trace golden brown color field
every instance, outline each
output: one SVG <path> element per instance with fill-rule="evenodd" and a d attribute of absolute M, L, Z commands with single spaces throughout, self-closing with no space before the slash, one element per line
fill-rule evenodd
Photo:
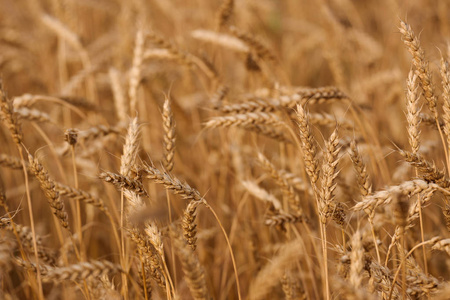
<path fill-rule="evenodd" d="M 227 0 L 223 1 L 139 0 L 0 0 L 0 100 L 2 124 L 0 128 L 0 299 L 447 299 L 450 292 L 450 48 L 450 5 L 449 1 L 352 0 Z"/>

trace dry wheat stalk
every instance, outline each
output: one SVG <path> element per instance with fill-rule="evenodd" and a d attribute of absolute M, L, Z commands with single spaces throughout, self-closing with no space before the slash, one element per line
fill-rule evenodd
<path fill-rule="evenodd" d="M 138 195 L 141 195 L 148 196 L 148 195 L 144 188 L 142 183 L 129 177 L 122 175 L 110 172 L 104 172 L 99 175 L 99 178 L 107 182 L 111 183 L 119 189 L 125 189 L 135 193 Z"/>
<path fill-rule="evenodd" d="M 29 153 L 28 157 L 30 166 L 30 169 L 38 180 L 43 191 L 49 203 L 53 213 L 57 218 L 61 224 L 64 228 L 69 229 L 68 218 L 67 213 L 64 208 L 64 202 L 62 202 L 59 196 L 59 192 L 56 191 L 54 181 L 50 179 L 48 173 L 40 163 L 38 159 L 33 157 Z"/>
<path fill-rule="evenodd" d="M 163 120 L 164 134 L 164 157 L 163 166 L 167 172 L 172 172 L 174 164 L 175 144 L 176 140 L 175 121 L 173 117 L 172 110 L 171 111 L 170 101 L 167 96 L 164 103 L 162 116 Z"/>
<path fill-rule="evenodd" d="M 433 115 L 437 116 L 436 103 L 437 105 L 437 98 L 435 92 L 434 87 L 432 83 L 431 73 L 429 69 L 428 63 L 425 59 L 424 51 L 420 45 L 420 41 L 411 28 L 411 26 L 401 20 L 399 29 L 402 35 L 404 42 L 412 56 L 412 62 L 416 69 L 416 74 L 420 79 L 422 87 L 424 91 L 424 95 L 427 102 L 429 108 Z"/>
<path fill-rule="evenodd" d="M 200 263 L 198 257 L 184 240 L 180 238 L 179 234 L 178 234 L 174 228 L 171 238 L 174 244 L 176 251 L 181 262 L 183 271 L 186 277 L 185 276 L 186 283 L 190 291 L 192 296 L 195 300 L 199 299 L 205 300 L 210 299 L 209 292 L 206 283 L 205 276 L 205 272 L 203 267 Z"/>

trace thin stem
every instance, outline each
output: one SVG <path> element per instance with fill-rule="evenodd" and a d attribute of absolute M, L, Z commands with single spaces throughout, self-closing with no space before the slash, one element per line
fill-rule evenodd
<path fill-rule="evenodd" d="M 227 243 L 229 249 L 232 262 L 234 270 L 236 283 L 237 291 L 238 295 L 238 299 L 241 300 L 241 294 L 239 280 L 238 276 L 237 267 L 235 260 L 235 259 L 231 245 L 226 232 L 221 222 L 213 208 L 204 200 L 203 199 L 203 204 L 211 211 L 219 225 L 223 233 Z"/>
<path fill-rule="evenodd" d="M 31 199 L 29 186 L 27 169 L 26 167 L 22 148 L 17 144 L 18 148 L 20 157 L 22 162 L 22 166 L 25 178 L 25 187 L 27 199 L 30 221 L 30 225 L 32 233 L 32 238 L 35 258 L 37 278 L 38 290 L 39 294 L 38 295 L 39 299 L 44 299 L 41 276 L 38 253 L 37 252 L 37 245 L 35 228 L 34 224 L 33 209 Z"/>

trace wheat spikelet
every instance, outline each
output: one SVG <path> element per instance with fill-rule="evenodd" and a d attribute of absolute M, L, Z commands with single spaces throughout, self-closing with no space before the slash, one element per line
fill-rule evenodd
<path fill-rule="evenodd" d="M 205 276 L 205 272 L 199 261 L 197 256 L 182 238 L 181 240 L 175 228 L 171 237 L 174 244 L 176 251 L 181 262 L 183 271 L 185 275 L 185 280 L 193 298 L 197 300 L 201 299 L 205 300 L 209 299 L 209 292 L 206 283 Z"/>
<path fill-rule="evenodd" d="M 234 0 L 224 0 L 221 5 L 218 11 L 216 19 L 216 24 L 217 22 L 216 29 L 217 31 L 223 28 L 229 21 L 233 14 L 234 4 Z"/>
<path fill-rule="evenodd" d="M 142 172 L 144 172 L 146 178 L 150 179 L 157 183 L 164 185 L 166 189 L 170 191 L 175 194 L 181 195 L 184 199 L 188 200 L 192 200 L 201 202 L 204 201 L 199 192 L 195 189 L 191 187 L 186 183 L 182 183 L 177 179 L 172 177 L 166 173 L 162 173 L 158 170 L 146 164 L 143 170 L 142 168 Z"/>
<path fill-rule="evenodd" d="M 315 188 L 315 185 L 318 180 L 319 176 L 319 172 L 318 161 L 316 158 L 316 149 L 310 126 L 309 119 L 307 115 L 302 106 L 298 105 L 297 108 L 297 116 L 299 123 L 299 129 L 304 160 L 306 165 L 306 171 L 311 181 L 313 188 Z"/>
<path fill-rule="evenodd" d="M 280 130 L 275 127 L 271 127 L 274 125 L 265 125 L 251 124 L 243 127 L 243 129 L 247 130 L 248 131 L 255 132 L 255 133 L 275 140 L 284 143 L 288 144 L 292 144 L 292 142 L 290 138 L 286 135 L 284 130 Z"/>
<path fill-rule="evenodd" d="M 367 170 L 366 166 L 363 161 L 361 156 L 360 155 L 355 141 L 353 140 L 350 144 L 350 151 L 349 151 L 357 177 L 357 180 L 360 192 L 363 197 L 369 195 L 372 191 L 372 187 Z"/>
<path fill-rule="evenodd" d="M 352 124 L 349 120 L 342 118 L 337 118 L 329 114 L 325 113 L 310 113 L 309 116 L 309 120 L 312 125 L 331 127 L 335 127 L 337 123 L 340 129 L 341 128 L 348 130 L 354 130 L 354 124 Z"/>
<path fill-rule="evenodd" d="M 284 245 L 276 256 L 272 258 L 273 259 L 262 268 L 262 269 L 256 276 L 251 283 L 249 289 L 249 299 L 257 300 L 260 299 L 266 299 L 267 294 L 269 294 L 271 289 L 276 283 L 275 278 L 280 278 L 284 273 L 288 269 L 294 265 L 294 261 L 298 258 L 299 254 L 298 250 L 300 246 L 299 241 L 295 240 Z"/>
<path fill-rule="evenodd" d="M 159 255 L 163 260 L 164 256 L 164 249 L 160 231 L 155 222 L 146 222 L 145 227 L 145 232 L 150 242 L 154 247 Z"/>
<path fill-rule="evenodd" d="M 11 219 L 7 218 L 0 218 L 0 227 L 9 231 L 17 235 L 23 248 L 30 253 L 34 253 L 34 247 L 33 234 L 30 227 L 19 224 L 14 223 Z M 37 253 L 39 260 L 49 265 L 55 265 L 56 261 L 56 256 L 54 252 L 47 249 L 43 247 L 42 242 L 42 237 L 37 234 L 36 239 Z"/>
<path fill-rule="evenodd" d="M 445 134 L 447 135 L 447 146 L 450 146 L 450 69 L 448 61 L 441 57 L 440 70 L 442 81 L 443 92 L 442 93 L 443 103 L 444 117 L 443 115 L 444 126 L 443 126 Z"/>
<path fill-rule="evenodd" d="M 403 156 L 405 160 L 413 166 L 417 168 L 423 179 L 428 182 L 433 182 L 437 184 L 443 188 L 448 188 L 450 185 L 450 181 L 446 177 L 444 172 L 437 169 L 435 164 L 428 161 L 419 153 L 413 153 L 402 150 L 399 150 L 399 153 Z"/>
<path fill-rule="evenodd" d="M 133 55 L 133 60 L 131 70 L 130 69 L 128 94 L 130 101 L 130 114 L 135 115 L 137 107 L 137 90 L 139 83 L 141 79 L 141 69 L 143 60 L 144 44 L 145 41 L 143 29 L 139 28 L 136 33 L 135 44 Z"/>
<path fill-rule="evenodd" d="M 44 168 L 39 162 L 37 158 L 33 158 L 29 153 L 28 157 L 31 171 L 32 171 L 39 182 L 40 186 L 44 193 L 49 203 L 53 213 L 57 218 L 63 227 L 69 230 L 68 217 L 67 213 L 64 208 L 64 204 L 59 197 L 59 192 L 56 191 L 54 181 L 50 179 L 48 173 Z"/>
<path fill-rule="evenodd" d="M 270 50 L 260 42 L 249 34 L 233 26 L 232 25 L 229 29 L 232 34 L 241 40 L 249 46 L 259 58 L 264 59 L 266 59 L 270 61 L 275 61 L 277 57 L 273 54 L 271 50 Z"/>
<path fill-rule="evenodd" d="M 169 172 L 173 171 L 175 148 L 176 136 L 175 127 L 175 123 L 172 112 L 169 98 L 166 97 L 163 108 L 163 112 L 162 116 L 163 118 L 164 136 L 164 158 L 163 165 L 166 171 Z"/>
<path fill-rule="evenodd" d="M 304 217 L 300 215 L 296 215 L 279 212 L 278 214 L 267 216 L 264 222 L 265 225 L 270 226 L 279 226 L 283 227 L 286 223 L 291 223 L 291 224 L 299 222 L 304 222 L 305 218 Z"/>
<path fill-rule="evenodd" d="M 262 153 L 258 153 L 258 159 L 261 165 L 266 172 L 270 174 L 282 191 L 289 201 L 292 206 L 297 212 L 301 214 L 300 201 L 299 195 L 295 191 L 293 186 L 289 184 L 289 183 L 283 176 L 283 174 L 278 171 L 275 167 Z"/>
<path fill-rule="evenodd" d="M 145 262 L 148 266 L 152 277 L 159 286 L 164 287 L 167 285 L 165 280 L 163 268 L 159 258 L 156 254 L 156 250 L 153 245 L 149 242 L 147 238 L 135 228 L 128 230 L 127 231 L 130 237 L 136 244 L 140 253 L 141 253 L 146 257 Z"/>
<path fill-rule="evenodd" d="M 8 99 L 4 90 L 2 81 L 0 79 L 0 109 L 3 116 L 3 120 L 10 131 L 13 139 L 15 143 L 19 145 L 23 141 L 23 137 L 20 124 L 17 119 L 17 113 L 15 113 L 12 102 L 8 100 Z"/>
<path fill-rule="evenodd" d="M 376 192 L 371 195 L 365 196 L 362 201 L 356 204 L 353 208 L 353 210 L 366 210 L 371 211 L 381 205 L 386 205 L 392 202 L 393 196 L 398 195 L 408 195 L 412 196 L 419 193 L 424 192 L 429 192 L 438 190 L 447 195 L 447 192 L 434 183 L 430 183 L 423 180 L 416 180 L 406 181 L 398 185 L 390 186 L 385 190 Z"/>
<path fill-rule="evenodd" d="M 4 154 L 0 154 L 0 165 L 13 169 L 18 170 L 22 170 L 22 163 L 20 159 L 20 158 Z M 34 174 L 30 169 L 29 171 L 29 166 L 28 162 L 25 162 L 25 167 L 26 165 L 27 170 L 30 174 Z"/>
<path fill-rule="evenodd" d="M 105 181 L 111 183 L 119 189 L 125 189 L 135 193 L 138 195 L 141 195 L 148 196 L 148 195 L 144 188 L 142 183 L 137 180 L 132 179 L 129 177 L 122 175 L 110 172 L 104 172 L 99 175 L 99 178 Z"/>
<path fill-rule="evenodd" d="M 36 109 L 31 109 L 25 107 L 14 109 L 17 114 L 17 117 L 24 120 L 41 122 L 46 123 L 53 123 L 50 116 L 46 113 Z"/>
<path fill-rule="evenodd" d="M 364 265 L 365 261 L 364 256 L 364 251 L 362 243 L 362 239 L 361 232 L 358 230 L 353 236 L 351 241 L 352 249 L 350 256 L 351 262 L 349 280 L 355 289 L 357 289 L 361 286 L 362 282 L 362 273 L 364 269 Z"/>
<path fill-rule="evenodd" d="M 329 139 L 326 143 L 325 161 L 323 167 L 321 199 L 319 207 L 319 212 L 321 216 L 321 220 L 325 225 L 326 220 L 329 216 L 333 216 L 333 219 L 339 223 L 337 224 L 343 225 L 343 221 L 334 217 L 338 217 L 340 213 L 336 215 L 337 210 L 336 209 L 341 207 L 335 205 L 332 209 L 332 202 L 335 201 L 335 197 L 334 192 L 337 185 L 336 178 L 339 173 L 337 170 L 337 165 L 339 161 L 338 155 L 340 150 L 339 144 L 339 140 L 336 128 L 331 135 Z"/>
<path fill-rule="evenodd" d="M 47 273 L 43 275 L 43 280 L 48 282 L 71 281 L 76 281 L 88 279 L 94 277 L 99 277 L 110 274 L 115 274 L 123 271 L 120 266 L 108 261 L 102 260 L 104 261 L 97 261 L 83 262 L 65 267 L 57 268 L 53 268 L 49 269 Z"/>
<path fill-rule="evenodd" d="M 436 98 L 434 87 L 432 83 L 431 73 L 429 69 L 428 63 L 425 59 L 424 51 L 421 46 L 418 37 L 414 33 L 410 26 L 401 20 L 399 29 L 402 35 L 404 43 L 407 47 L 413 58 L 412 61 L 416 69 L 416 74 L 420 79 L 422 87 L 424 91 L 424 95 L 427 102 L 429 108 L 433 115 L 437 116 L 436 103 L 437 105 L 437 96 Z"/>
<path fill-rule="evenodd" d="M 237 104 L 225 105 L 218 108 L 223 112 L 228 113 L 239 113 L 241 114 L 249 112 L 269 112 L 277 110 L 280 108 L 286 108 L 293 109 L 297 106 L 307 104 L 321 104 L 332 100 L 341 99 L 349 99 L 346 95 L 336 87 L 321 87 L 319 88 L 302 88 L 289 95 L 283 95 L 277 98 L 259 99 L 252 99 L 252 100 Z"/>
<path fill-rule="evenodd" d="M 79 142 L 84 143 L 88 142 L 89 141 L 94 140 L 100 137 L 105 136 L 112 134 L 120 134 L 126 126 L 125 123 L 120 123 L 115 126 L 110 126 L 110 127 L 102 125 L 95 126 L 88 129 L 87 130 L 79 131 L 78 140 Z"/>
<path fill-rule="evenodd" d="M 191 36 L 196 39 L 214 44 L 218 45 L 231 50 L 241 53 L 249 53 L 250 49 L 248 45 L 239 39 L 231 35 L 216 32 L 207 30 L 195 30 L 191 32 Z"/>
<path fill-rule="evenodd" d="M 120 73 L 117 69 L 113 68 L 110 68 L 108 74 L 110 79 L 112 91 L 113 91 L 115 110 L 120 122 L 126 122 L 127 120 L 127 113 L 128 109 L 120 77 Z"/>
<path fill-rule="evenodd" d="M 428 115 L 430 114 L 420 113 L 418 117 L 420 123 L 423 123 L 436 129 L 440 129 L 445 130 L 445 122 L 439 118 L 438 119 L 438 123 L 437 125 L 435 117 Z"/>
<path fill-rule="evenodd" d="M 137 117 L 132 119 L 128 127 L 128 131 L 123 149 L 123 154 L 121 157 L 120 174 L 124 176 L 130 176 L 130 173 L 136 163 L 136 159 L 138 150 L 139 150 L 138 143 L 139 128 L 138 121 Z"/>
<path fill-rule="evenodd" d="M 269 203 L 274 207 L 276 211 L 282 211 L 282 206 L 280 202 L 277 198 L 270 194 L 265 190 L 259 187 L 255 182 L 251 181 L 242 181 L 241 183 L 242 185 L 250 194 L 263 201 Z"/>
<path fill-rule="evenodd" d="M 92 205 L 97 208 L 101 211 L 109 214 L 108 210 L 103 200 L 89 193 L 78 188 L 71 187 L 58 182 L 54 182 L 55 186 L 55 189 L 59 192 L 60 196 L 65 196 L 73 200 L 82 202 L 88 204 Z"/>
<path fill-rule="evenodd" d="M 438 240 L 433 240 L 433 244 L 432 249 L 434 250 L 438 250 L 447 252 L 448 255 L 450 255 L 450 239 L 436 239 Z"/>
<path fill-rule="evenodd" d="M 408 128 L 409 142 L 412 149 L 412 153 L 418 153 L 419 149 L 420 131 L 419 127 L 420 125 L 420 121 L 419 114 L 421 109 L 418 103 L 419 97 L 417 97 L 417 85 L 416 87 L 417 75 L 410 71 L 407 82 L 406 101 L 407 99 L 407 114 Z"/>
<path fill-rule="evenodd" d="M 261 112 L 249 112 L 249 113 L 229 115 L 230 116 L 221 116 L 210 119 L 205 125 L 205 128 L 209 128 L 226 127 L 235 126 L 246 127 L 252 125 L 263 125 L 282 126 L 282 122 L 277 115 L 269 113 Z"/>
<path fill-rule="evenodd" d="M 196 229 L 197 225 L 195 224 L 196 216 L 196 211 L 197 207 L 202 203 L 200 202 L 191 200 L 187 206 L 183 214 L 182 222 L 183 234 L 186 240 L 188 245 L 194 250 L 196 249 L 196 243 L 197 239 L 196 235 L 197 233 Z"/>

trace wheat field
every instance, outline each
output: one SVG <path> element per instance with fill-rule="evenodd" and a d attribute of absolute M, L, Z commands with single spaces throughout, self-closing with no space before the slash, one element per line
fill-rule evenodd
<path fill-rule="evenodd" d="M 226 0 L 222 1 L 140 0 L 0 0 L 0 299 L 409 299 L 450 299 L 450 2 L 442 0 L 399 1 L 303 0 Z"/>

